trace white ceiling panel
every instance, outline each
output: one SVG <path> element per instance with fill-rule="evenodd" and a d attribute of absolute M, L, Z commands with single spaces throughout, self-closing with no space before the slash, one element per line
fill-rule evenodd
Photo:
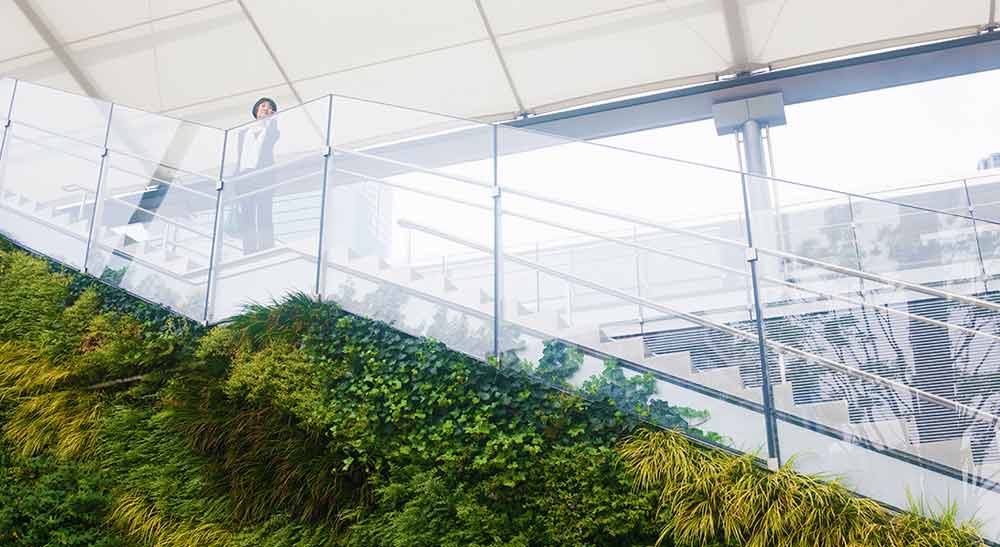
<path fill-rule="evenodd" d="M 668 4 L 668 0 L 548 0 L 544 2 L 529 0 L 482 0 L 484 10 L 495 33 L 501 35 L 518 31 L 530 30 L 539 27 L 569 22 L 578 19 L 611 14 L 624 9 L 655 4 Z"/>
<path fill-rule="evenodd" d="M 690 11 L 657 4 L 528 32 L 517 33 L 500 38 L 499 44 L 508 62 L 515 82 L 529 105 L 543 105 L 606 92 L 610 90 L 622 90 L 649 83 L 715 72 L 725 69 L 729 62 L 726 52 L 715 51 L 688 22 Z"/>
<path fill-rule="evenodd" d="M 170 116 L 205 124 L 216 127 L 225 128 L 244 123 L 252 119 L 251 110 L 254 103 L 261 97 L 269 97 L 276 101 L 280 111 L 295 104 L 295 98 L 289 87 L 283 85 L 272 87 L 227 97 L 167 111 Z"/>
<path fill-rule="evenodd" d="M 299 0 L 281 3 L 280 9 L 271 0 L 247 0 L 245 4 L 292 80 L 309 77 L 471 42 L 488 38 L 473 0 L 432 0 L 417 2 L 403 2 L 396 0 L 368 0 L 364 2 L 322 2 Z"/>
<path fill-rule="evenodd" d="M 31 4 L 50 26 L 52 31 L 65 43 L 69 43 L 104 33 L 123 30 L 136 25 L 140 25 L 151 19 L 169 16 L 216 4 L 221 4 L 219 0 L 106 0 L 31 0 Z"/>
<path fill-rule="evenodd" d="M 39 36 L 20 10 L 12 1 L 0 2 L 0 63 L 14 57 L 48 48 L 43 39 Z"/>
<path fill-rule="evenodd" d="M 158 23 L 153 34 L 164 109 L 175 109 L 191 104 L 282 84 L 282 78 L 259 39 L 237 5 L 233 3 L 193 14 L 177 17 Z"/>
<path fill-rule="evenodd" d="M 397 61 L 380 64 L 301 82 L 295 85 L 306 100 L 326 93 L 333 93 L 466 117 L 517 112 L 517 106 L 491 45 L 487 41 Z"/>
<path fill-rule="evenodd" d="M 83 71 L 105 97 L 114 97 L 115 101 L 135 108 L 156 112 L 163 108 L 160 98 L 158 73 L 156 63 L 155 38 L 149 24 L 141 27 L 106 35 L 67 46 L 67 50 Z"/>
<path fill-rule="evenodd" d="M 521 109 L 488 34 L 476 0 L 369 0 L 365 2 L 314 0 L 25 0 L 80 67 L 77 74 L 109 99 L 146 109 L 191 113 L 203 121 L 239 120 L 249 99 L 263 93 L 281 94 L 283 104 L 296 100 L 280 70 L 279 63 L 303 99 L 334 92 L 476 118 L 518 113 Z M 793 0 L 479 0 L 525 110 L 539 112 L 714 79 L 746 65 L 786 66 L 946 37 L 972 35 L 991 22 L 991 0 L 844 0 L 837 2 Z M 14 2 L 0 2 L 0 73 L 73 91 L 81 89 Z M 247 9 L 260 31 L 255 30 L 242 7 Z"/>
<path fill-rule="evenodd" d="M 953 0 L 945 2 L 940 0 L 842 0 L 835 2 L 818 2 L 811 0 L 786 0 L 752 5 L 748 8 L 749 34 L 760 62 L 771 62 L 858 46 L 861 50 L 877 48 L 880 42 L 897 43 L 900 38 L 961 28 L 986 25 L 989 15 L 989 0 Z"/>

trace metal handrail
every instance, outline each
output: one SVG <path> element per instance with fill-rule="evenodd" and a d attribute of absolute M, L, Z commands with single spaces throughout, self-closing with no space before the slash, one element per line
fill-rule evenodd
<path fill-rule="evenodd" d="M 582 144 L 629 154 L 674 162 L 745 177 L 752 183 L 754 179 L 781 183 L 834 193 L 840 195 L 918 209 L 931 212 L 973 220 L 973 217 L 954 213 L 950 213 L 920 206 L 906 204 L 888 199 L 834 189 L 773 176 L 747 172 L 739 169 L 718 166 L 691 160 L 686 160 L 669 156 L 625 148 L 613 145 L 563 136 L 531 129 L 522 128 L 504 127 L 505 130 L 522 132 L 561 140 L 561 144 L 570 143 Z M 994 224 L 1000 225 L 1000 221 L 991 221 L 984 219 L 975 219 Z"/>
<path fill-rule="evenodd" d="M 387 163 L 446 178 L 464 183 L 486 188 L 492 188 L 493 184 L 472 178 L 448 173 L 439 169 L 424 167 L 413 163 L 396 160 L 362 152 L 340 148 L 334 148 L 334 151 L 345 154 Z"/>
<path fill-rule="evenodd" d="M 749 279 L 752 275 L 746 271 L 700 260 L 657 248 L 552 221 L 544 218 L 508 210 L 504 210 L 504 214 L 557 228 L 596 239 L 679 260 L 733 274 Z M 875 305 L 862 301 L 805 287 L 785 280 L 767 276 L 761 276 L 761 280 L 818 296 L 859 306 L 875 308 L 899 316 L 924 322 L 931 325 L 955 330 L 967 334 L 981 336 L 1000 342 L 1000 336 L 975 330 L 881 305 Z M 338 171 L 391 187 L 447 201 L 482 210 L 492 210 L 491 206 L 477 203 L 432 191 L 420 189 L 340 168 L 334 168 Z"/>
<path fill-rule="evenodd" d="M 16 118 L 12 116 L 11 120 L 12 124 L 21 125 L 40 132 L 59 138 L 97 149 L 103 149 L 102 145 L 87 141 L 40 127 Z"/>
<path fill-rule="evenodd" d="M 778 351 L 792 354 L 817 363 L 836 371 L 886 387 L 905 391 L 923 400 L 949 409 L 996 423 L 1000 422 L 1000 415 L 995 415 L 914 387 L 845 365 L 836 361 L 772 340 L 764 340 L 766 345 Z M 650 308 L 704 327 L 719 331 L 757 343 L 758 335 L 716 322 L 611 288 L 606 287 L 583 278 L 553 269 L 526 259 L 515 256 L 506 256 L 507 259 L 560 279 L 589 288 L 634 304 Z M 405 228 L 417 230 L 489 254 L 493 253 L 490 248 L 451 234 L 401 218 L 399 225 Z"/>
<path fill-rule="evenodd" d="M 754 247 L 760 253 L 804 263 L 843 274 L 914 291 L 936 297 L 959 302 L 995 311 L 1000 311 L 1000 305 L 985 300 L 935 289 L 907 281 L 882 276 L 831 264 L 818 260 L 762 247 Z M 504 189 L 505 192 L 577 210 L 605 216 L 632 223 L 692 237 L 719 244 L 742 248 L 747 248 L 746 243 L 675 227 L 638 217 L 580 204 L 564 200 L 560 200 L 539 194 L 522 190 Z"/>
<path fill-rule="evenodd" d="M 214 184 L 218 180 L 214 177 L 177 167 L 166 163 L 160 160 L 156 160 L 132 153 L 124 151 L 114 147 L 109 147 L 109 150 L 117 154 L 120 154 L 133 159 L 158 165 L 167 168 L 167 169 L 188 175 L 198 177 Z"/>

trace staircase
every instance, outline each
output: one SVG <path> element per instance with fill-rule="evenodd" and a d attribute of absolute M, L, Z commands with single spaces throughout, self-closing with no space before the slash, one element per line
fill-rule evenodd
<path fill-rule="evenodd" d="M 95 110 L 93 101 L 18 81 L 0 146 L 0 232 L 24 246 L 197 321 L 215 323 L 237 314 L 247 301 L 266 302 L 292 291 L 308 292 L 413 334 L 433 337 L 480 360 L 496 354 L 530 369 L 553 343 L 580 350 L 584 360 L 564 387 L 583 388 L 614 360 L 628 380 L 647 376 L 656 388 L 648 400 L 708 412 L 696 426 L 720 434 L 730 449 L 757 453 L 772 465 L 794 456 L 800 470 L 840 475 L 856 492 L 902 508 L 909 493 L 929 502 L 956 501 L 962 514 L 988 519 L 986 538 L 1000 540 L 1000 297 L 978 239 L 983 227 L 951 236 L 964 223 L 992 223 L 923 208 L 919 214 L 940 216 L 938 237 L 958 240 L 950 257 L 898 252 L 929 238 L 901 230 L 897 220 L 868 215 L 865 227 L 851 223 L 784 238 L 778 247 L 746 248 L 741 211 L 704 221 L 668 222 L 622 210 L 545 194 L 519 183 L 521 154 L 582 154 L 580 161 L 609 149 L 501 127 L 431 123 L 432 130 L 375 134 L 369 125 L 351 121 L 350 101 L 334 111 L 332 132 L 326 125 L 335 97 L 325 97 L 279 114 L 274 120 L 282 128 L 273 164 L 249 171 L 236 166 L 240 127 L 222 130 L 119 107 Z M 29 96 L 33 105 L 57 93 L 61 104 L 80 99 L 80 115 L 54 119 L 18 109 L 18 97 Z M 895 230 L 892 252 L 861 243 L 862 232 L 886 234 L 879 222 Z M 522 139 L 511 150 L 477 146 L 487 138 L 510 143 L 511 136 Z M 418 115 L 409 110 L 372 103 L 364 109 L 388 109 L 404 121 Z M 821 214 L 805 208 L 779 218 L 778 226 L 795 224 L 794 218 Z M 645 161 L 625 151 L 611 150 L 615 162 Z M 815 242 L 842 242 L 853 237 L 854 253 Z M 739 196 L 738 175 L 721 188 Z"/>

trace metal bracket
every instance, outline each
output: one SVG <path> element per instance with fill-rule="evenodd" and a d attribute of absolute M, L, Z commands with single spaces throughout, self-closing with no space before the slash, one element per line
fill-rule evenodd
<path fill-rule="evenodd" d="M 746 262 L 754 262 L 758 260 L 758 255 L 756 247 L 747 247 L 745 250 Z"/>
<path fill-rule="evenodd" d="M 775 472 L 779 470 L 780 466 L 777 458 L 767 458 L 767 467 L 770 471 Z"/>
<path fill-rule="evenodd" d="M 100 157 L 105 158 L 107 157 L 109 153 L 109 149 L 106 147 L 104 148 L 103 148 L 101 152 Z"/>
<path fill-rule="evenodd" d="M 216 191 L 222 191 L 224 187 L 224 181 L 220 178 L 216 183 L 215 187 Z"/>
<path fill-rule="evenodd" d="M 500 198 L 501 196 L 502 190 L 500 186 L 493 186 L 490 194 L 492 198 Z"/>
<path fill-rule="evenodd" d="M 326 146 L 323 150 L 322 156 L 327 158 L 331 156 L 332 154 L 332 147 L 330 146 Z"/>
<path fill-rule="evenodd" d="M 8 118 L 4 120 L 3 127 L 6 129 L 10 127 L 12 122 L 12 120 Z"/>

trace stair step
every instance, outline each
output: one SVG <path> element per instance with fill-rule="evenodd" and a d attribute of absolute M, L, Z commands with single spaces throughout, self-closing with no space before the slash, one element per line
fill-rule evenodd
<path fill-rule="evenodd" d="M 642 363 L 645 358 L 646 349 L 642 337 L 631 337 L 622 339 L 612 340 L 598 345 L 595 349 L 602 352 L 619 358 L 632 363 Z"/>
<path fill-rule="evenodd" d="M 780 398 L 775 396 L 775 405 L 779 410 L 843 431 L 850 425 L 848 403 L 842 400 L 807 404 L 792 404 L 789 397 L 783 396 Z"/>
<path fill-rule="evenodd" d="M 688 351 L 646 357 L 642 360 L 642 364 L 651 369 L 656 370 L 683 379 L 691 379 L 693 375 L 691 367 L 691 357 Z"/>
<path fill-rule="evenodd" d="M 972 465 L 973 459 L 972 452 L 963 438 L 957 438 L 949 440 L 917 444 L 913 445 L 914 453 L 932 461 L 960 469 L 966 468 Z"/>

